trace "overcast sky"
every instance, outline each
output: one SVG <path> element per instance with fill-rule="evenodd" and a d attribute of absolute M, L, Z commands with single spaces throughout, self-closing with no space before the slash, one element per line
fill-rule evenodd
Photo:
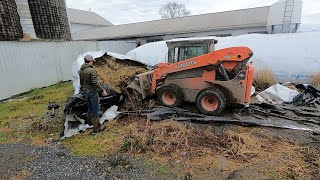
<path fill-rule="evenodd" d="M 191 11 L 193 15 L 206 13 L 210 13 L 224 11 L 247 8 L 263 6 L 267 6 L 272 4 L 278 0 L 80 0 L 67 0 L 68 7 L 72 8 L 85 10 L 89 10 L 89 8 L 114 24 L 124 24 L 145 21 L 160 19 L 160 15 L 158 13 L 160 6 L 170 1 L 177 1 L 186 4 L 187 8 Z M 320 23 L 320 0 L 303 0 L 304 3 L 303 8 L 303 18 L 302 23 Z"/>

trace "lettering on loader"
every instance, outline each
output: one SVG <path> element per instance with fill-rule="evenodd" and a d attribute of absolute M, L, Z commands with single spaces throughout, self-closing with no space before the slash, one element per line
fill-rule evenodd
<path fill-rule="evenodd" d="M 195 60 L 191 60 L 193 61 L 186 62 L 176 66 L 175 68 L 178 69 L 180 69 L 188 67 L 193 65 L 197 65 L 199 63 Z"/>

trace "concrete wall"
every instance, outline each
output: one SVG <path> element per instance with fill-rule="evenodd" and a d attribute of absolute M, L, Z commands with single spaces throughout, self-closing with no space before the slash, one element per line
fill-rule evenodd
<path fill-rule="evenodd" d="M 0 44 L 0 55 L 3 57 L 0 62 L 0 100 L 2 100 L 18 94 L 23 93 L 35 88 L 39 88 L 49 86 L 55 84 L 60 81 L 66 81 L 71 79 L 71 71 L 73 62 L 77 59 L 78 55 L 88 51 L 100 51 L 100 46 L 98 42 L 80 42 L 82 41 L 74 42 L 12 42 L 2 41 Z"/>

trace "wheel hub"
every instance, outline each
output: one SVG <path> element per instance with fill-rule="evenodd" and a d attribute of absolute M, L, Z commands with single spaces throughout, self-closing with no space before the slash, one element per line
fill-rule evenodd
<path fill-rule="evenodd" d="M 217 109 L 219 104 L 218 105 L 218 100 L 213 96 L 208 96 L 210 95 L 203 97 L 202 102 L 201 100 L 202 107 L 208 111 L 213 111 Z"/>
<path fill-rule="evenodd" d="M 176 101 L 177 99 L 174 93 L 169 91 L 167 91 L 163 93 L 162 96 L 163 102 L 167 105 L 173 105 Z"/>

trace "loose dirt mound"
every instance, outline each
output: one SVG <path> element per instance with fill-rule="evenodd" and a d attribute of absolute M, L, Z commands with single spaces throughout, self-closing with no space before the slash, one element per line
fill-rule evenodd
<path fill-rule="evenodd" d="M 102 81 L 118 92 L 121 92 L 122 85 L 124 81 L 133 76 L 147 71 L 144 65 L 137 62 L 124 60 L 118 60 L 109 56 L 105 55 L 97 60 L 96 67 L 97 72 Z"/>

